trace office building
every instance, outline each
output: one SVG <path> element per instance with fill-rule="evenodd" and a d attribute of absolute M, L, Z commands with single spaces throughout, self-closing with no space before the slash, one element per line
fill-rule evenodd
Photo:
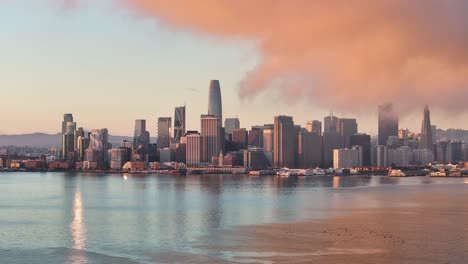
<path fill-rule="evenodd" d="M 386 159 L 388 159 L 384 162 L 389 166 L 396 167 L 406 167 L 410 165 L 412 158 L 412 149 L 406 146 L 401 146 L 403 147 L 395 148 L 387 148 Z"/>
<path fill-rule="evenodd" d="M 159 149 L 164 148 L 169 148 L 171 141 L 171 126 L 172 122 L 171 117 L 161 117 L 159 118 L 158 119 L 158 132 L 157 145 Z"/>
<path fill-rule="evenodd" d="M 366 134 L 356 134 L 351 136 L 350 137 L 350 147 L 359 146 L 363 147 L 362 148 L 362 166 L 371 166 L 371 136 Z"/>
<path fill-rule="evenodd" d="M 113 170 L 121 170 L 125 163 L 129 161 L 128 150 L 127 148 L 117 148 L 111 150 L 110 167 Z"/>
<path fill-rule="evenodd" d="M 322 137 L 318 134 L 316 132 L 300 131 L 298 138 L 298 164 L 300 168 L 311 168 L 320 167 L 322 160 Z"/>
<path fill-rule="evenodd" d="M 234 130 L 240 128 L 240 121 L 237 117 L 235 118 L 226 118 L 224 123 L 226 139 L 231 140 L 232 140 L 232 135 Z"/>
<path fill-rule="evenodd" d="M 399 129 L 398 132 L 398 137 L 401 139 L 405 140 L 409 138 L 409 133 L 410 133 L 408 129 Z"/>
<path fill-rule="evenodd" d="M 432 125 L 431 127 L 432 135 L 432 143 L 435 144 L 436 144 L 437 140 L 437 129 L 436 125 Z"/>
<path fill-rule="evenodd" d="M 358 126 L 356 120 L 357 119 L 345 118 L 340 118 L 338 121 L 338 127 L 337 129 L 339 134 L 341 134 L 344 138 L 345 144 L 345 148 L 350 148 L 350 137 L 358 133 Z"/>
<path fill-rule="evenodd" d="M 105 164 L 107 164 L 108 157 L 107 153 L 109 148 L 108 135 L 108 131 L 105 127 L 104 129 L 95 129 L 91 130 L 90 137 L 90 142 L 89 147 L 88 149 L 92 150 L 92 153 L 90 152 L 93 156 L 94 157 L 90 160 L 87 161 L 94 161 L 98 163 L 98 167 L 100 168 L 105 167 Z"/>
<path fill-rule="evenodd" d="M 319 134 L 317 135 L 322 135 L 322 123 L 320 121 L 316 120 L 311 120 L 313 121 L 307 121 L 306 126 L 306 130 L 309 132 L 313 132 Z"/>
<path fill-rule="evenodd" d="M 425 166 L 434 161 L 434 156 L 433 151 L 432 151 L 428 149 L 414 149 L 412 152 L 412 158 L 413 164 L 423 166 Z"/>
<path fill-rule="evenodd" d="M 432 127 L 430 119 L 430 111 L 427 105 L 424 109 L 424 114 L 422 124 L 421 135 L 420 146 L 422 149 L 426 149 L 432 151 L 433 151 L 434 147 L 432 132 Z"/>
<path fill-rule="evenodd" d="M 223 149 L 222 144 L 224 142 L 224 138 L 222 138 L 221 120 L 213 115 L 201 115 L 201 125 L 202 147 L 202 162 L 211 162 L 212 157 L 217 157 Z"/>
<path fill-rule="evenodd" d="M 334 149 L 333 152 L 333 168 L 335 169 L 350 168 L 361 167 L 362 165 L 362 147 L 360 146 L 354 146 L 353 148 L 349 149 Z"/>
<path fill-rule="evenodd" d="M 232 136 L 232 140 L 236 145 L 238 150 L 239 149 L 247 149 L 248 143 L 248 133 L 246 129 L 244 128 L 234 129 Z"/>
<path fill-rule="evenodd" d="M 188 131 L 186 135 L 184 136 L 186 141 L 186 162 L 187 166 L 198 166 L 200 165 L 202 161 L 203 150 L 202 142 L 202 138 L 201 134 L 196 131 Z"/>
<path fill-rule="evenodd" d="M 133 144 L 133 148 L 136 149 L 141 148 L 146 152 L 147 148 L 150 143 L 150 134 L 147 130 L 146 125 L 146 120 L 141 120 L 141 119 L 135 121 L 134 139 Z"/>
<path fill-rule="evenodd" d="M 339 120 L 339 118 L 335 116 L 334 117 L 332 112 L 330 115 L 324 118 L 324 132 L 330 133 L 334 133 L 338 132 Z"/>
<path fill-rule="evenodd" d="M 222 115 L 222 106 L 221 91 L 220 84 L 218 80 L 211 80 L 209 90 L 209 98 L 208 115 L 212 115 L 219 119 L 222 123 L 223 118 Z"/>
<path fill-rule="evenodd" d="M 244 167 L 251 169 L 256 170 L 264 169 L 268 167 L 268 163 L 265 157 L 263 149 L 261 148 L 253 147 L 255 148 L 251 148 L 244 150 L 244 159 L 243 163 Z"/>
<path fill-rule="evenodd" d="M 279 168 L 286 167 L 290 168 L 294 168 L 296 164 L 296 160 L 295 159 L 296 155 L 295 151 L 297 148 L 297 138 L 296 129 L 294 125 L 293 118 L 289 116 L 276 116 L 274 119 L 274 130 L 273 135 L 274 139 L 273 152 L 273 163 L 274 167 Z"/>
<path fill-rule="evenodd" d="M 398 136 L 398 115 L 391 103 L 387 103 L 379 106 L 378 109 L 378 145 L 386 145 L 388 137 L 393 136 Z"/>
<path fill-rule="evenodd" d="M 174 142 L 176 143 L 180 143 L 180 139 L 185 135 L 186 131 L 186 109 L 185 105 L 180 107 L 176 107 L 175 109 L 174 118 Z"/>
<path fill-rule="evenodd" d="M 248 146 L 251 147 L 263 148 L 263 128 L 258 126 L 254 127 L 252 127 L 252 128 L 248 133 Z"/>
<path fill-rule="evenodd" d="M 335 132 L 324 132 L 322 138 L 322 154 L 323 162 L 322 166 L 325 168 L 329 168 L 333 166 L 333 150 L 336 149 L 343 149 L 344 147 L 344 137 L 339 134 Z"/>
<path fill-rule="evenodd" d="M 62 159 L 64 160 L 68 160 L 71 153 L 75 151 L 75 137 L 76 123 L 74 122 L 67 122 L 66 124 L 64 133 L 62 135 Z"/>

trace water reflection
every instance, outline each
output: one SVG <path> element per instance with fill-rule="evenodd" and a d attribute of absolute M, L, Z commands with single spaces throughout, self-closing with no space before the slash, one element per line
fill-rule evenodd
<path fill-rule="evenodd" d="M 86 255 L 85 251 L 86 243 L 86 230 L 84 221 L 82 195 L 79 184 L 76 189 L 73 202 L 72 213 L 72 221 L 69 226 L 69 230 L 71 235 L 73 246 L 72 244 L 73 251 L 69 257 L 69 263 L 86 263 Z"/>

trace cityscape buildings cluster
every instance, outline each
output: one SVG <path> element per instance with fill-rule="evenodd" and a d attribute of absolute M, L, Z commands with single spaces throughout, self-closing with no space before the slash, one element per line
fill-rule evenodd
<path fill-rule="evenodd" d="M 396 167 L 423 166 L 435 161 L 444 162 L 460 162 L 465 160 L 464 150 L 466 146 L 465 142 L 449 141 L 436 142 L 436 127 L 431 124 L 429 106 L 424 107 L 421 133 L 413 133 L 406 129 L 400 129 L 397 111 L 393 104 L 389 103 L 378 106 L 378 138 L 374 142 L 369 134 L 359 133 L 357 120 L 353 118 L 341 118 L 332 113 L 324 118 L 323 123 L 318 120 L 308 120 L 304 127 L 295 123 L 293 117 L 281 115 L 274 117 L 273 123 L 253 126 L 249 129 L 242 127 L 239 118 L 225 118 L 223 127 L 221 88 L 219 80 L 211 80 L 209 87 L 208 112 L 200 116 L 200 131 L 186 130 L 186 106 L 179 106 L 175 108 L 173 117 L 158 117 L 157 122 L 157 143 L 152 143 L 146 120 L 135 120 L 135 125 L 133 142 L 123 140 L 119 147 L 113 147 L 108 141 L 108 132 L 106 128 L 85 132 L 83 128 L 77 126 L 72 114 L 64 114 L 62 124 L 62 146 L 60 156 L 61 162 L 66 162 L 77 169 L 107 169 L 120 170 L 124 168 L 137 169 L 156 168 L 164 164 L 189 167 L 243 167 L 251 169 L 278 168 L 329 168 L 384 167 L 391 166 Z"/>

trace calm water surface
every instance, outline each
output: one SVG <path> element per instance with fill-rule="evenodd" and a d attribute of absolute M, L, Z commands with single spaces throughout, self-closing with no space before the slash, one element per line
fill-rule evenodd
<path fill-rule="evenodd" d="M 243 225 L 293 221 L 314 217 L 325 218 L 350 208 L 372 208 L 398 206 L 417 206 L 399 201 L 397 205 L 390 199 L 380 199 L 382 193 L 390 197 L 401 192 L 418 191 L 430 188 L 450 191 L 451 188 L 468 188 L 464 179 L 435 179 L 426 177 L 396 178 L 363 176 L 288 178 L 209 175 L 211 176 L 177 176 L 62 173 L 0 173 L 0 263 L 158 263 L 165 256 L 172 254 L 186 254 L 203 256 L 218 255 L 199 246 L 229 244 L 229 237 L 218 235 L 219 231 Z"/>

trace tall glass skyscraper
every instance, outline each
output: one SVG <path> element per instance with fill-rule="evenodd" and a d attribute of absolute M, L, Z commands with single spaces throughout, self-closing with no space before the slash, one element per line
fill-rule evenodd
<path fill-rule="evenodd" d="M 209 90 L 209 98 L 208 115 L 212 115 L 219 119 L 219 120 L 223 120 L 222 117 L 222 102 L 221 95 L 220 84 L 218 80 L 211 80 Z"/>
<path fill-rule="evenodd" d="M 175 109 L 174 120 L 174 142 L 179 143 L 180 143 L 180 139 L 185 135 L 186 129 L 186 109 L 185 105 L 180 107 L 176 107 Z"/>
<path fill-rule="evenodd" d="M 161 149 L 162 148 L 167 148 L 170 146 L 171 140 L 171 132 L 170 134 L 171 128 L 172 118 L 170 117 L 162 117 L 158 118 L 158 130 L 157 147 Z"/>
<path fill-rule="evenodd" d="M 392 103 L 387 103 L 378 107 L 378 145 L 387 145 L 387 141 L 390 136 L 398 136 L 398 114 L 394 109 Z"/>
<path fill-rule="evenodd" d="M 146 129 L 146 120 L 135 120 L 134 140 L 133 144 L 133 148 L 136 149 L 141 145 L 146 151 L 146 149 L 150 143 L 150 135 L 148 131 Z"/>
<path fill-rule="evenodd" d="M 430 111 L 428 107 L 429 106 L 425 106 L 424 111 L 424 115 L 422 123 L 421 136 L 421 143 L 420 147 L 423 149 L 427 149 L 428 150 L 433 151 L 433 145 L 432 128 L 430 118 Z"/>
<path fill-rule="evenodd" d="M 211 162 L 212 157 L 217 156 L 222 150 L 222 142 L 223 138 L 221 126 L 221 120 L 213 115 L 201 115 L 201 125 L 202 147 L 202 162 Z"/>
<path fill-rule="evenodd" d="M 69 113 L 65 114 L 64 113 L 62 124 L 62 148 L 61 155 L 64 160 L 68 159 L 69 153 L 74 151 L 75 145 L 75 137 L 76 123 L 73 122 L 73 115 Z"/>

